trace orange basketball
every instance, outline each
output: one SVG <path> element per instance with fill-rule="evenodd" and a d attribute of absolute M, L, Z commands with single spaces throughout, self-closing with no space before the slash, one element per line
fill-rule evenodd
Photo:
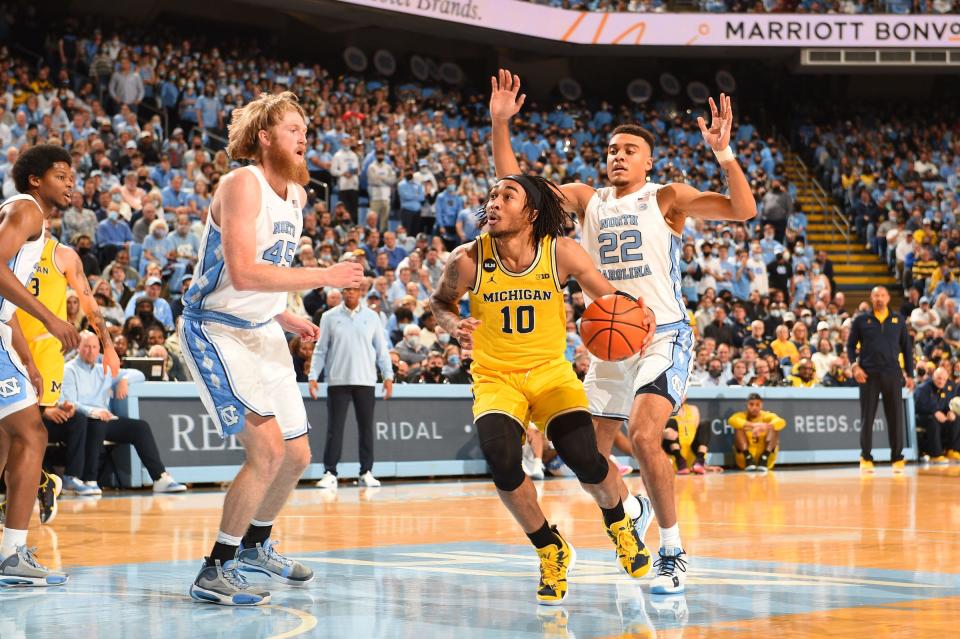
<path fill-rule="evenodd" d="M 580 321 L 580 333 L 583 343 L 592 354 L 601 359 L 609 361 L 619 361 L 627 358 L 639 351 L 648 332 L 645 323 L 649 315 L 651 327 L 655 329 L 655 319 L 652 312 L 623 296 L 616 294 L 609 294 L 594 301 L 585 311 Z"/>

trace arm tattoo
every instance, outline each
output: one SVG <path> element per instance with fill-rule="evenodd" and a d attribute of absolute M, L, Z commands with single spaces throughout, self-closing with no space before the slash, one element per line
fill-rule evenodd
<path fill-rule="evenodd" d="M 455 334 L 460 317 L 458 302 L 459 298 L 462 293 L 458 291 L 459 271 L 457 263 L 459 255 L 453 255 L 445 266 L 441 280 L 431 298 L 431 308 L 437 321 L 448 333 Z"/>

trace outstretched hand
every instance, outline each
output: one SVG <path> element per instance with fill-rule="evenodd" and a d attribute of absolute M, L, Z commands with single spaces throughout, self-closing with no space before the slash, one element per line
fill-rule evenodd
<path fill-rule="evenodd" d="M 524 103 L 526 94 L 519 94 L 520 88 L 520 77 L 505 69 L 499 69 L 497 77 L 491 76 L 491 87 L 490 110 L 491 118 L 496 121 L 507 121 L 514 117 L 520 110 Z"/>
<path fill-rule="evenodd" d="M 698 117 L 697 121 L 705 142 L 715 151 L 721 151 L 729 146 L 733 120 L 731 100 L 728 95 L 721 93 L 719 109 L 712 97 L 708 99 L 712 115 L 711 123 L 708 129 L 704 117 Z"/>

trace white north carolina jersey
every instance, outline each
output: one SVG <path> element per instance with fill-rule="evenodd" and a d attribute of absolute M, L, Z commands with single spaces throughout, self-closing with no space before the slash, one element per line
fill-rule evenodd
<path fill-rule="evenodd" d="M 37 264 L 40 260 L 46 239 L 41 231 L 37 239 L 25 242 L 15 256 L 8 262 L 8 266 L 23 286 L 29 281 Z M 6 323 L 11 319 L 17 308 L 11 301 L 0 296 L 0 322 Z M 12 203 L 19 200 L 28 200 L 37 205 L 38 209 L 42 210 L 34 198 L 27 194 L 19 194 L 11 197 L 0 204 L 0 210 Z"/>
<path fill-rule="evenodd" d="M 224 260 L 221 231 L 210 214 L 206 223 L 192 285 L 184 296 L 185 314 L 210 318 L 218 317 L 222 322 L 239 326 L 264 323 L 286 310 L 288 294 L 284 292 L 239 291 L 233 286 L 231 277 Z M 291 267 L 302 229 L 302 206 L 297 185 L 288 181 L 286 201 L 279 197 L 266 180 L 260 168 L 252 165 L 236 170 L 249 170 L 256 176 L 260 186 L 260 211 L 256 219 L 256 262 L 279 267 Z M 230 211 L 221 210 L 221 216 L 230 215 Z"/>
<path fill-rule="evenodd" d="M 638 190 L 621 198 L 616 198 L 614 187 L 599 188 L 587 205 L 580 244 L 593 259 L 596 267 L 614 287 L 642 300 L 655 314 L 658 327 L 679 322 L 689 322 L 681 295 L 681 281 L 679 263 L 681 252 L 681 237 L 669 227 L 659 208 L 656 193 L 663 185 L 648 183 Z M 584 293 L 585 300 L 589 303 L 589 297 Z"/>

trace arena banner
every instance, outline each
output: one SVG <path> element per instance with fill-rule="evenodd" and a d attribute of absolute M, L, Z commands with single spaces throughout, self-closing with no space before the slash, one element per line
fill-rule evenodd
<path fill-rule="evenodd" d="M 518 0 L 339 0 L 352 4 L 562 42 L 597 45 L 822 47 L 960 47 L 960 15 L 812 15 L 790 14 L 634 13 L 582 12 L 556 8 Z"/>

